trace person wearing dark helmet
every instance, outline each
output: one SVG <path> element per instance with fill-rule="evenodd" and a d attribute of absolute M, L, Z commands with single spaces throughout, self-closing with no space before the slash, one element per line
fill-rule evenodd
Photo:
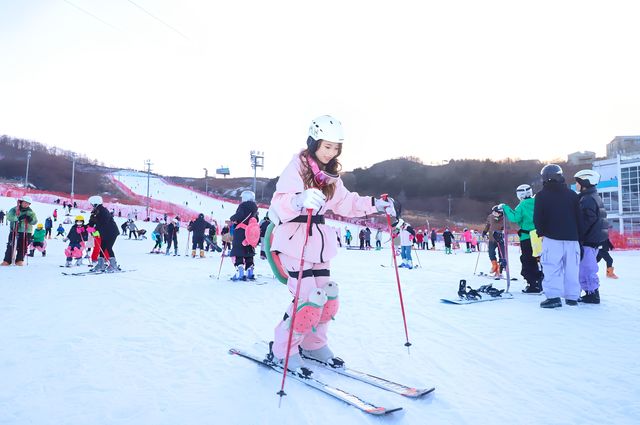
<path fill-rule="evenodd" d="M 97 260 L 97 264 L 90 271 L 114 273 L 120 270 L 113 249 L 116 239 L 119 235 L 120 231 L 111 214 L 103 205 L 103 200 L 101 196 L 95 195 L 88 199 L 89 203 L 93 206 L 88 225 L 98 231 L 101 238 L 100 252 Z"/>
<path fill-rule="evenodd" d="M 580 287 L 586 293 L 578 301 L 586 303 L 596 304 L 600 303 L 598 268 L 598 263 L 597 259 L 599 247 L 606 243 L 608 239 L 608 229 L 607 214 L 601 198 L 597 192 L 596 187 L 600 180 L 600 174 L 593 170 L 581 170 L 574 175 L 579 200 L 581 233 L 580 237 L 581 251 L 581 258 L 579 270 L 579 277 Z"/>
<path fill-rule="evenodd" d="M 543 308 L 555 308 L 562 307 L 561 298 L 565 298 L 566 305 L 576 305 L 580 294 L 579 274 L 580 252 L 579 240 L 580 230 L 578 197 L 576 193 L 570 190 L 565 183 L 562 168 L 555 164 L 548 164 L 542 168 L 541 173 L 544 188 L 536 195 L 533 220 L 538 235 L 542 240 L 541 263 L 544 275 L 542 285 L 546 299 L 539 304 Z"/>

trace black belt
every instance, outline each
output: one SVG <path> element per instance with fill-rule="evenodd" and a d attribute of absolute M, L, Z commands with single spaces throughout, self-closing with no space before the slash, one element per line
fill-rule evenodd
<path fill-rule="evenodd" d="M 311 218 L 311 223 L 314 224 L 325 224 L 325 222 L 324 215 L 312 215 Z M 305 215 L 299 215 L 293 219 L 288 222 L 306 223 L 309 216 Z"/>

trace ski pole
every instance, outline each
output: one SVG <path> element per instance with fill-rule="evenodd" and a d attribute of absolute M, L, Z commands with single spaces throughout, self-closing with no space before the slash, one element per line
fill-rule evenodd
<path fill-rule="evenodd" d="M 415 253 L 416 259 L 418 260 L 418 264 L 421 269 L 422 267 L 419 256 L 418 257 L 417 249 L 414 250 L 412 244 L 412 249 Z"/>
<path fill-rule="evenodd" d="M 290 350 L 298 305 L 301 282 L 303 275 L 304 260 L 306 248 L 308 242 L 311 223 L 311 219 L 313 210 L 309 208 L 307 211 L 307 217 L 305 233 L 305 238 L 302 249 L 299 270 L 297 281 L 296 290 L 291 318 L 290 330 L 288 337 L 287 350 L 285 356 L 284 368 L 280 391 L 277 393 L 280 397 L 279 402 L 279 408 L 283 397 L 285 395 L 284 388 L 290 354 Z"/>
<path fill-rule="evenodd" d="M 396 277 L 399 296 L 400 303 L 403 319 L 406 341 L 405 346 L 407 347 L 408 353 L 410 353 L 409 348 L 412 345 L 409 341 L 406 319 L 401 287 L 400 279 L 398 269 L 397 261 L 394 250 L 392 250 L 392 254 Z M 385 210 L 387 222 L 390 235 L 393 235 L 393 230 L 392 228 L 390 215 Z M 381 198 L 386 201 L 388 200 L 388 194 L 382 194 Z"/>
<path fill-rule="evenodd" d="M 23 259 L 26 263 L 27 266 L 29 262 L 28 260 L 27 246 L 28 236 L 27 230 L 28 220 L 27 217 L 26 219 L 25 217 L 24 222 L 23 243 L 22 242 L 23 248 Z"/>
<path fill-rule="evenodd" d="M 478 252 L 477 258 L 473 274 L 476 275 L 477 267 L 479 262 L 480 254 L 480 244 L 478 243 L 476 247 Z"/>
<path fill-rule="evenodd" d="M 188 256 L 189 244 L 191 236 L 191 231 L 189 231 L 188 234 L 187 242 L 185 248 L 185 256 Z"/>
<path fill-rule="evenodd" d="M 507 219 L 506 214 L 503 213 L 503 217 L 504 223 L 503 225 L 504 229 L 504 256 L 506 263 L 505 267 L 506 271 L 507 279 L 507 287 L 506 291 L 508 294 L 510 287 L 510 272 L 509 268 L 508 247 L 508 223 Z"/>
<path fill-rule="evenodd" d="M 221 269 L 225 256 L 226 250 L 226 246 L 225 249 L 224 248 L 221 256 L 221 260 L 217 277 L 218 281 L 220 276 L 221 270 Z"/>

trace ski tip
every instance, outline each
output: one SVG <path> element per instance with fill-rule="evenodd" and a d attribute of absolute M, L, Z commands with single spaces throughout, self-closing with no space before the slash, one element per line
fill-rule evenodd
<path fill-rule="evenodd" d="M 228 350 L 228 353 L 231 355 L 237 354 L 240 352 L 237 349 L 233 348 L 232 348 Z"/>
<path fill-rule="evenodd" d="M 434 386 L 433 388 L 425 389 L 421 389 L 411 388 L 402 393 L 403 396 L 411 398 L 419 398 L 423 396 L 431 393 L 436 390 Z"/>
<path fill-rule="evenodd" d="M 376 407 L 374 408 L 366 409 L 365 412 L 369 414 L 376 415 L 378 416 L 385 415 L 398 411 L 403 410 L 403 407 L 393 408 Z"/>

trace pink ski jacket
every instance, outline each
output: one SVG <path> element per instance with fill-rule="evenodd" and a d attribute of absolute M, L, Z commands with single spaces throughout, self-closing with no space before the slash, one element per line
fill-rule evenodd
<path fill-rule="evenodd" d="M 304 184 L 300 175 L 301 161 L 296 154 L 281 175 L 276 186 L 276 190 L 271 201 L 271 207 L 278 216 L 282 223 L 274 228 L 271 251 L 276 251 L 295 258 L 300 258 L 305 238 L 306 219 L 307 213 L 305 209 L 294 209 L 291 202 L 296 196 L 305 190 Z M 369 196 L 360 196 L 356 193 L 348 191 L 344 186 L 342 180 L 338 178 L 334 195 L 320 211 L 314 211 L 313 215 L 322 215 L 328 209 L 344 217 L 356 217 L 377 212 L 373 198 Z M 331 226 L 318 223 L 311 223 L 311 231 L 305 253 L 305 260 L 314 263 L 329 262 L 337 253 L 337 241 L 335 232 Z M 289 222 L 300 216 L 304 216 L 305 222 Z"/>

